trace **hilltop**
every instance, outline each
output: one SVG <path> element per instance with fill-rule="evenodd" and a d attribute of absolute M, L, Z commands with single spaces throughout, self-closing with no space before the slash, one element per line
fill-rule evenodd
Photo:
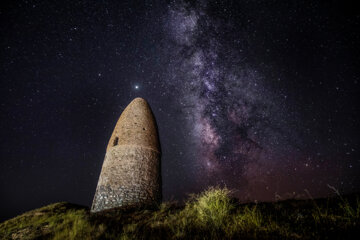
<path fill-rule="evenodd" d="M 0 224 L 0 239 L 360 239 L 360 202 L 358 194 L 323 199 L 307 200 L 291 200 L 269 203 L 255 203 L 241 204 L 231 197 L 227 189 L 211 188 L 200 194 L 192 196 L 183 206 L 176 203 L 163 203 L 159 206 L 145 208 L 134 206 L 109 210 L 99 214 L 91 215 L 88 207 L 81 206 L 63 202 L 53 204 L 27 212 Z"/>

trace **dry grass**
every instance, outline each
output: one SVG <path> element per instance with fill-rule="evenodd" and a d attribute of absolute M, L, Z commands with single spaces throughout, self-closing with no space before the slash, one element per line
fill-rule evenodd
<path fill-rule="evenodd" d="M 349 239 L 353 236 L 359 237 L 360 207 L 359 197 L 354 196 L 345 198 L 339 194 L 338 198 L 312 200 L 290 200 L 274 203 L 240 204 L 230 196 L 231 192 L 225 188 L 212 187 L 200 194 L 191 196 L 184 206 L 180 206 L 174 203 L 164 203 L 155 208 L 147 209 L 137 207 L 116 209 L 101 214 L 89 215 L 89 209 L 66 203 L 58 203 L 34 210 L 4 222 L 0 224 L 0 239 L 125 239 L 276 239 Z"/>

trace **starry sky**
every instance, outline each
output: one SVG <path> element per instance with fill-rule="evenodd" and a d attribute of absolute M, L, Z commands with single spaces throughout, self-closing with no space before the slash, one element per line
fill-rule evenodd
<path fill-rule="evenodd" d="M 106 146 L 116 122 L 122 111 L 134 97 L 143 97 L 148 101 L 157 120 L 162 148 L 162 164 L 163 200 L 182 200 L 190 193 L 197 193 L 213 185 L 226 186 L 242 201 L 271 201 L 279 199 L 307 197 L 305 188 L 315 197 L 326 196 L 333 193 L 328 184 L 343 193 L 359 192 L 360 188 L 359 125 L 360 32 L 360 11 L 351 4 L 338 1 L 211 0 L 193 1 L 29 1 L 2 1 L 0 7 L 0 118 L 0 221 L 28 210 L 54 202 L 65 201 L 90 206 L 92 201 L 104 157 Z"/>

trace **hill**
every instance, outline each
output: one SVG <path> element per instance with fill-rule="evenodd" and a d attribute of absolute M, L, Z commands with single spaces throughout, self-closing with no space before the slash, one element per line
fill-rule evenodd
<path fill-rule="evenodd" d="M 164 203 L 160 205 L 146 208 L 134 206 L 109 210 L 99 214 L 90 215 L 89 208 L 64 202 L 56 203 L 30 211 L 0 224 L 0 239 L 360 239 L 360 202 L 358 194 L 343 197 L 339 196 L 333 198 L 310 200 L 291 200 L 269 203 L 255 203 L 241 204 L 231 198 L 227 189 L 211 188 L 201 194 L 192 196 L 183 206 L 175 203 Z"/>

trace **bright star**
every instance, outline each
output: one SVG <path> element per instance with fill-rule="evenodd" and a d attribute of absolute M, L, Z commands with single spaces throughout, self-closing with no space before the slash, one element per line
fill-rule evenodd
<path fill-rule="evenodd" d="M 139 86 L 137 85 L 135 85 L 135 89 L 139 89 Z"/>

